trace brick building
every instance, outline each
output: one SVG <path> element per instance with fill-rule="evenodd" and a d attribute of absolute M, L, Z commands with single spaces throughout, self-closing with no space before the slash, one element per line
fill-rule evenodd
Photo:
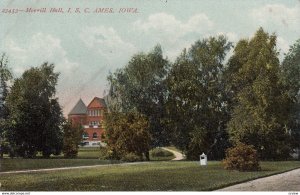
<path fill-rule="evenodd" d="M 107 108 L 105 101 L 101 98 L 96 97 L 89 103 L 87 107 L 81 99 L 80 99 L 68 115 L 68 120 L 72 122 L 72 124 L 79 124 L 84 128 L 84 132 L 82 136 L 82 143 L 86 146 L 93 146 L 98 145 L 103 142 L 101 142 L 103 138 L 103 134 L 105 130 L 104 123 L 104 112 L 106 112 Z"/>

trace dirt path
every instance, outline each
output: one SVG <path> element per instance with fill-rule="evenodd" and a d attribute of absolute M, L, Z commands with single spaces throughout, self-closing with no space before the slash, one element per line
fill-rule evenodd
<path fill-rule="evenodd" d="M 173 153 L 175 156 L 175 158 L 171 160 L 177 160 L 175 161 L 180 160 L 184 159 L 183 154 L 174 150 L 173 150 L 163 147 L 162 149 L 166 150 Z"/>
<path fill-rule="evenodd" d="M 67 167 L 54 168 L 38 169 L 25 170 L 13 171 L 0 172 L 0 175 L 5 174 L 22 173 L 40 172 L 52 171 L 63 170 L 78 169 L 91 168 L 100 167 L 117 166 L 124 166 L 140 164 L 151 163 L 149 162 L 136 162 L 134 163 L 128 163 L 112 164 L 94 165 L 83 166 Z"/>
<path fill-rule="evenodd" d="M 239 184 L 225 188 L 217 190 L 218 191 L 300 191 L 300 169 L 296 169 L 288 172 L 276 175 L 263 178 L 254 180 L 244 183 Z"/>

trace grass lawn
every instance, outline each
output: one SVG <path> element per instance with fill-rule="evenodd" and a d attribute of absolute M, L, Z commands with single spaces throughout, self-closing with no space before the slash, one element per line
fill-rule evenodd
<path fill-rule="evenodd" d="M 80 147 L 78 153 L 78 157 L 76 158 L 93 159 L 98 159 L 100 154 L 100 150 L 99 147 L 85 147 L 87 148 Z"/>
<path fill-rule="evenodd" d="M 241 172 L 224 170 L 219 162 L 209 162 L 209 166 L 199 166 L 198 162 L 191 162 L 181 161 L 179 162 L 154 162 L 146 164 L 129 165 L 116 165 L 104 167 L 56 171 L 35 173 L 7 174 L 1 175 L 0 179 L 1 185 L 0 191 L 8 190 L 11 191 L 97 191 L 185 191 L 203 191 L 216 189 L 249 180 L 289 170 L 300 167 L 300 161 L 272 162 L 262 162 L 262 171 L 256 172 Z"/>
<path fill-rule="evenodd" d="M 7 157 L 0 159 L 0 172 L 19 170 L 39 169 L 48 168 L 55 168 L 64 167 L 81 166 L 94 165 L 114 163 L 122 163 L 118 161 L 99 160 L 99 148 L 93 147 L 87 148 L 80 148 L 78 153 L 78 157 L 75 159 L 63 159 L 63 155 L 53 156 L 49 159 L 44 159 L 40 156 L 36 159 L 29 159 L 17 158 L 11 159 Z M 170 160 L 174 158 L 174 156 L 162 157 L 156 157 L 150 156 L 150 161 L 166 161 Z"/>
<path fill-rule="evenodd" d="M 117 161 L 110 161 L 94 159 L 61 159 L 57 158 L 49 159 L 28 159 L 16 158 L 12 159 L 8 158 L 3 158 L 5 159 L 0 159 L 0 173 L 5 171 L 20 170 L 37 169 L 50 168 L 69 167 L 76 166 L 97 165 L 101 164 L 118 163 Z"/>
<path fill-rule="evenodd" d="M 173 156 L 159 157 L 151 156 L 150 154 L 150 161 L 169 161 L 175 158 L 174 154 Z"/>

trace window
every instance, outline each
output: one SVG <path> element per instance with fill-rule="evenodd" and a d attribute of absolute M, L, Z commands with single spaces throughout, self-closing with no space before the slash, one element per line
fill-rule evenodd
<path fill-rule="evenodd" d="M 95 131 L 93 134 L 93 139 L 99 138 L 98 137 L 96 132 Z"/>
<path fill-rule="evenodd" d="M 92 126 L 99 126 L 100 124 L 100 122 L 98 121 L 90 121 L 89 125 Z"/>
<path fill-rule="evenodd" d="M 86 132 L 84 132 L 82 136 L 83 139 L 88 139 L 89 137 L 88 133 Z"/>

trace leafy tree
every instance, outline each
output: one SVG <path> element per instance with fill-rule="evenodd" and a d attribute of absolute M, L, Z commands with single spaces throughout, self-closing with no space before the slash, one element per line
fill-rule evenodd
<path fill-rule="evenodd" d="M 165 122 L 166 114 L 165 107 L 167 95 L 166 85 L 165 81 L 168 71 L 169 64 L 168 60 L 163 57 L 162 51 L 160 46 L 156 46 L 153 51 L 152 51 L 147 54 L 141 53 L 134 55 L 127 65 L 127 66 L 122 69 L 117 70 L 114 74 L 109 75 L 108 80 L 111 86 L 110 93 L 111 101 L 110 105 L 111 110 L 126 112 L 136 111 L 146 116 L 150 126 L 149 130 L 152 137 L 152 146 L 160 146 L 169 144 L 169 136 L 166 130 Z"/>
<path fill-rule="evenodd" d="M 63 118 L 62 111 L 57 99 L 55 96 L 56 90 L 55 88 L 59 74 L 54 72 L 54 65 L 52 64 L 44 63 L 42 66 L 30 69 L 24 72 L 20 78 L 15 79 L 13 86 L 11 87 L 11 91 L 7 98 L 7 104 L 10 114 L 9 122 L 10 126 L 9 136 L 9 140 L 18 155 L 25 157 L 34 157 L 38 151 L 42 152 L 43 156 L 47 157 L 51 155 L 60 153 L 62 146 L 63 134 L 61 124 L 62 126 Z"/>
<path fill-rule="evenodd" d="M 149 160 L 150 140 L 151 141 L 149 132 L 148 127 L 149 129 L 149 124 L 146 118 L 140 114 L 131 112 L 123 113 L 117 112 L 107 113 L 106 120 L 106 128 L 107 126 L 106 134 L 106 138 L 109 150 L 112 151 L 111 157 L 117 159 L 121 159 L 129 155 L 134 155 L 138 156 L 142 161 L 144 156 Z"/>
<path fill-rule="evenodd" d="M 225 125 L 228 119 L 228 115 L 226 111 L 224 88 L 222 81 L 222 77 L 224 69 L 224 60 L 227 53 L 231 47 L 231 45 L 224 36 L 210 38 L 195 42 L 188 51 L 184 50 L 172 67 L 168 79 L 168 92 L 169 90 L 168 106 L 169 126 L 173 131 L 174 136 L 172 142 L 181 149 L 187 152 L 187 159 L 198 159 L 201 152 L 209 153 L 211 159 L 223 158 L 227 144 L 227 135 L 225 129 Z"/>
<path fill-rule="evenodd" d="M 63 152 L 65 157 L 69 158 L 73 158 L 77 157 L 79 145 L 82 139 L 83 128 L 79 125 L 73 125 L 69 122 L 65 122 L 65 123 L 63 126 L 64 135 L 63 142 Z"/>
<path fill-rule="evenodd" d="M 8 60 L 5 54 L 2 54 L 0 61 L 0 119 L 6 119 L 8 115 L 8 113 L 7 109 L 5 105 L 6 98 L 8 94 L 8 81 L 12 79 L 12 75 L 8 67 Z"/>
<path fill-rule="evenodd" d="M 270 35 L 261 28 L 256 33 L 254 37 L 248 41 L 242 40 L 238 43 L 233 55 L 229 61 L 228 68 L 231 72 L 231 89 L 234 93 L 232 113 L 232 116 L 228 124 L 228 128 L 232 142 L 235 144 L 241 142 L 254 146 L 262 159 L 286 158 L 289 154 L 290 149 L 288 129 L 286 127 L 289 115 L 290 103 L 290 99 L 285 92 L 284 87 L 280 79 L 280 70 L 278 57 L 278 53 L 276 49 L 276 35 Z"/>
<path fill-rule="evenodd" d="M 290 118 L 288 127 L 291 129 L 293 147 L 296 148 L 296 147 L 300 148 L 300 141 L 299 143 L 300 137 L 300 38 L 292 47 L 291 45 L 289 52 L 286 54 L 281 66 L 282 72 L 282 81 L 285 87 L 288 92 L 288 95 L 291 100 Z"/>
<path fill-rule="evenodd" d="M 7 145 L 6 142 L 7 142 L 5 137 L 7 126 L 8 111 L 6 104 L 6 100 L 8 93 L 8 82 L 12 79 L 12 75 L 8 67 L 8 60 L 5 54 L 6 53 L 3 53 L 0 60 L 0 158 L 3 157 L 3 153 L 6 147 L 5 145 Z"/>

